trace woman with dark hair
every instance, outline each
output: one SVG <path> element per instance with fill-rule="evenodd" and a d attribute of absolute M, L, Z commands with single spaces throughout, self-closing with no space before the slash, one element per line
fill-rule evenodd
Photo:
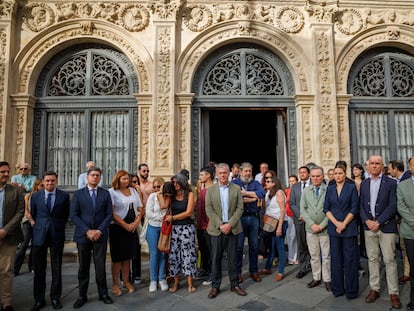
<path fill-rule="evenodd" d="M 265 181 L 267 193 L 266 196 L 266 209 L 265 214 L 279 220 L 275 232 L 271 233 L 272 238 L 270 252 L 266 262 L 265 267 L 262 271 L 262 274 L 270 274 L 272 273 L 271 269 L 274 257 L 277 249 L 279 256 L 278 272 L 275 277 L 275 282 L 281 281 L 284 277 L 284 272 L 286 256 L 285 251 L 284 242 L 288 225 L 287 219 L 285 221 L 286 201 L 286 197 L 281 185 L 280 180 L 275 176 L 271 177 L 266 174 L 265 175 Z"/>
<path fill-rule="evenodd" d="M 187 276 L 188 286 L 188 290 L 191 294 L 197 290 L 193 283 L 193 278 L 197 269 L 197 254 L 195 238 L 195 228 L 192 216 L 193 216 L 195 206 L 194 195 L 186 177 L 180 173 L 172 177 L 171 180 L 174 185 L 176 193 L 171 199 L 171 207 L 172 215 L 167 216 L 166 220 L 173 223 L 171 238 L 171 246 L 169 256 L 169 270 L 170 276 L 174 278 L 173 286 L 168 290 L 172 293 L 176 292 L 179 287 L 179 276 L 181 272 Z"/>
<path fill-rule="evenodd" d="M 357 189 L 359 194 L 360 188 L 360 186 L 362 182 L 365 178 L 365 173 L 364 169 L 362 165 L 357 163 L 358 164 L 353 164 L 351 170 L 351 178 L 355 183 Z"/>
<path fill-rule="evenodd" d="M 118 280 L 119 274 L 122 272 L 123 285 L 129 293 L 135 292 L 135 288 L 131 284 L 129 280 L 130 272 L 130 262 L 136 252 L 138 241 L 137 228 L 140 223 L 143 212 L 142 209 L 143 206 L 140 198 L 136 190 L 129 186 L 129 175 L 127 171 L 123 170 L 119 170 L 115 175 L 112 181 L 112 186 L 109 190 L 111 196 L 113 207 L 113 217 L 114 223 L 110 225 L 109 231 L 110 241 L 110 250 L 112 262 L 112 292 L 115 296 L 119 296 L 123 293 L 119 287 Z"/>
<path fill-rule="evenodd" d="M 359 261 L 358 242 L 357 238 L 358 234 L 357 222 L 355 217 L 358 213 L 358 194 L 355 185 L 345 181 L 346 177 L 346 170 L 344 166 L 337 165 L 334 170 L 334 181 L 327 189 L 324 204 L 324 212 L 329 220 L 328 225 L 328 231 L 330 244 L 331 260 L 331 286 L 332 292 L 335 297 L 341 296 L 345 294 L 348 299 L 355 299 L 358 295 L 359 288 L 358 267 Z"/>

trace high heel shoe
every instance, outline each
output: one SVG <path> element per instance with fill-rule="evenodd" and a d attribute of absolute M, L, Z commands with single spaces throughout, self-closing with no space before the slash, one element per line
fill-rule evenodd
<path fill-rule="evenodd" d="M 122 292 L 118 285 L 113 285 L 112 288 L 112 294 L 115 296 L 121 296 L 122 294 Z"/>
<path fill-rule="evenodd" d="M 135 287 L 133 287 L 131 283 L 127 282 L 129 283 L 125 283 L 125 287 L 128 293 L 133 293 L 135 291 Z"/>

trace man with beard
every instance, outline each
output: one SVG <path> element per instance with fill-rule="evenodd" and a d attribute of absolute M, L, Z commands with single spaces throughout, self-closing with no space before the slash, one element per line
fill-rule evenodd
<path fill-rule="evenodd" d="M 145 208 L 146 204 L 146 203 L 149 196 L 153 191 L 153 185 L 151 181 L 149 179 L 149 168 L 147 164 L 143 163 L 140 163 L 138 167 L 138 171 L 139 183 L 140 189 L 143 196 L 143 204 Z"/>
<path fill-rule="evenodd" d="M 252 178 L 252 165 L 247 162 L 241 164 L 240 169 L 240 177 L 232 181 L 234 183 L 240 186 L 243 200 L 243 212 L 241 220 L 243 230 L 239 235 L 238 239 L 237 258 L 237 267 L 239 275 L 239 282 L 242 282 L 241 272 L 242 272 L 243 255 L 244 241 L 246 236 L 248 238 L 249 252 L 249 267 L 250 277 L 256 282 L 260 282 L 261 278 L 258 274 L 258 254 L 259 216 L 259 212 L 258 201 L 265 197 L 265 192 L 260 183 Z"/>

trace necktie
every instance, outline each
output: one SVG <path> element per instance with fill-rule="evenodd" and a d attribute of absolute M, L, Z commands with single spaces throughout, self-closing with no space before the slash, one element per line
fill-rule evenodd
<path fill-rule="evenodd" d="M 50 213 L 52 210 L 52 202 L 51 197 L 52 199 L 52 193 L 48 193 L 46 201 L 46 206 L 48 209 Z"/>
<path fill-rule="evenodd" d="M 315 194 L 318 199 L 319 196 L 319 189 L 321 188 L 317 187 L 315 189 Z"/>
<path fill-rule="evenodd" d="M 91 195 L 93 206 L 94 210 L 96 206 L 96 197 L 97 199 L 96 194 L 96 189 L 92 189 L 91 192 L 92 190 L 92 195 Z"/>
<path fill-rule="evenodd" d="M 305 189 L 306 185 L 305 181 L 303 184 L 302 182 L 302 190 Z"/>

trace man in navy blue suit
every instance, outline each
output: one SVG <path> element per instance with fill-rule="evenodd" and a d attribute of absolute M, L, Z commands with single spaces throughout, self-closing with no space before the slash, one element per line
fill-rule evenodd
<path fill-rule="evenodd" d="M 360 188 L 360 214 L 364 229 L 368 260 L 370 291 L 365 300 L 368 303 L 372 303 L 379 297 L 380 283 L 380 274 L 379 269 L 382 255 L 386 270 L 387 285 L 392 307 L 397 309 L 401 308 L 399 293 L 397 266 L 395 255 L 396 244 L 395 240 L 397 232 L 396 216 L 397 210 L 396 181 L 382 173 L 384 164 L 381 156 L 377 155 L 372 155 L 369 159 L 368 167 L 371 176 L 363 181 Z"/>
<path fill-rule="evenodd" d="M 34 221 L 33 234 L 32 240 L 33 246 L 32 250 L 35 269 L 33 290 L 35 303 L 30 310 L 35 311 L 39 310 L 46 305 L 45 301 L 46 279 L 47 256 L 48 248 L 50 251 L 50 258 L 52 274 L 52 280 L 50 293 L 53 309 L 61 309 L 62 305 L 60 300 L 62 292 L 62 260 L 65 237 L 65 226 L 69 216 L 70 203 L 68 194 L 61 190 L 57 189 L 58 176 L 56 172 L 52 171 L 44 172 L 43 181 L 46 188 L 33 194 L 30 200 L 31 211 L 31 215 Z"/>
<path fill-rule="evenodd" d="M 76 309 L 82 307 L 87 300 L 87 293 L 89 282 L 90 265 L 92 256 L 94 262 L 97 287 L 98 287 L 99 300 L 102 300 L 106 304 L 111 304 L 113 301 L 108 295 L 105 264 L 107 251 L 108 228 L 112 220 L 112 203 L 110 195 L 108 191 L 98 186 L 101 178 L 101 169 L 96 167 L 90 167 L 87 172 L 87 186 L 76 191 L 73 196 L 70 211 L 70 218 L 75 226 L 74 240 L 77 244 L 79 260 L 78 280 L 79 282 L 79 296 L 73 307 Z"/>

